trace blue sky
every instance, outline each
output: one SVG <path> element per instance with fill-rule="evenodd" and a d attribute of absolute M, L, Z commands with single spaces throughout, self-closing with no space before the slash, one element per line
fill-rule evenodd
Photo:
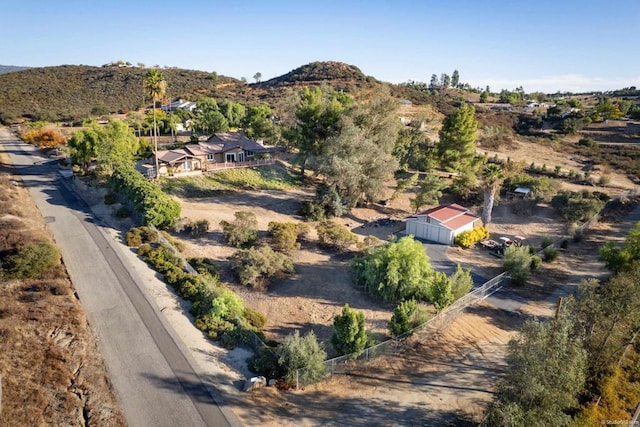
<path fill-rule="evenodd" d="M 280 75 L 309 62 L 320 60 L 342 61 L 359 67 L 365 74 L 394 83 L 412 80 L 429 81 L 432 74 L 451 73 L 458 68 L 462 81 L 477 87 L 491 86 L 494 91 L 522 86 L 528 92 L 539 90 L 546 92 L 604 90 L 640 85 L 640 1 L 633 0 L 439 1 L 324 0 L 311 2 L 274 0 L 233 2 L 184 0 L 124 1 L 60 0 L 56 1 L 0 0 L 0 65 L 43 66 L 69 64 L 99 65 L 118 60 L 217 72 L 224 75 L 250 80 L 259 71 L 265 80 Z"/>

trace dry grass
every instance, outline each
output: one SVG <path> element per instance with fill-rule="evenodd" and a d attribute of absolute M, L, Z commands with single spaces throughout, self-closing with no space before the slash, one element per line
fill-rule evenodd
<path fill-rule="evenodd" d="M 0 426 L 58 426 L 85 425 L 118 426 L 127 424 L 110 385 L 106 369 L 82 309 L 74 296 L 72 285 L 63 266 L 59 265 L 37 279 L 7 281 L 0 282 L 0 373 L 2 381 L 2 412 L 0 416 Z M 4 173 L 0 177 L 0 256 L 37 238 L 50 239 L 36 206 L 26 190 L 16 183 L 15 178 Z M 0 162 L 6 162 L 6 157 L 1 157 Z"/>

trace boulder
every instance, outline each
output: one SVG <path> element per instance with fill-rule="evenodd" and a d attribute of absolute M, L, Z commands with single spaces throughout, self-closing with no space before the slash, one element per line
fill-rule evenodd
<path fill-rule="evenodd" d="M 267 384 L 266 378 L 262 376 L 256 376 L 258 377 L 253 377 L 249 379 L 245 380 L 243 391 L 247 392 L 258 388 L 266 386 Z"/>

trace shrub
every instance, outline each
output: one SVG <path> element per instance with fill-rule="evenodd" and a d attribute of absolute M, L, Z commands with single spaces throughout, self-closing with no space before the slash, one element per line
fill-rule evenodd
<path fill-rule="evenodd" d="M 49 242 L 45 240 L 38 240 L 27 245 L 5 259 L 2 263 L 2 268 L 6 277 L 15 279 L 40 277 L 45 273 L 60 264 L 60 255 L 57 249 Z"/>
<path fill-rule="evenodd" d="M 607 185 L 611 182 L 611 177 L 608 175 L 601 175 L 598 181 L 598 185 L 602 186 L 606 186 Z"/>
<path fill-rule="evenodd" d="M 282 344 L 278 348 L 276 352 L 278 359 L 278 364 L 283 375 L 283 379 L 285 383 L 291 386 L 295 386 L 297 379 L 304 383 L 311 383 L 316 382 L 324 378 L 326 374 L 325 368 L 323 363 L 327 356 L 326 353 L 319 343 L 313 331 L 311 331 L 302 337 L 297 330 L 292 334 L 286 336 Z M 300 376 L 296 375 L 298 370 L 300 370 Z"/>
<path fill-rule="evenodd" d="M 531 262 L 530 267 L 531 270 L 535 270 L 541 267 L 542 260 L 539 256 L 535 255 L 534 254 L 531 258 Z"/>
<path fill-rule="evenodd" d="M 346 227 L 331 221 L 325 221 L 317 225 L 317 229 L 319 241 L 322 246 L 329 247 L 341 251 L 345 251 L 358 242 L 358 238 Z"/>
<path fill-rule="evenodd" d="M 279 356 L 272 348 L 261 347 L 257 350 L 257 354 L 248 361 L 248 368 L 253 372 L 262 375 L 269 379 L 282 378 L 285 374 L 285 372 L 278 362 Z M 295 376 L 292 380 L 295 381 Z M 294 383 L 289 385 L 296 385 Z"/>
<path fill-rule="evenodd" d="M 569 241 L 567 239 L 563 239 L 561 242 L 560 247 L 561 249 L 565 249 L 565 251 L 568 247 Z"/>
<path fill-rule="evenodd" d="M 428 300 L 434 272 L 430 264 L 429 258 L 422 244 L 411 236 L 406 236 L 395 242 L 367 249 L 363 256 L 354 260 L 352 267 L 354 274 L 354 283 L 376 297 L 386 302 L 396 302 L 413 298 L 419 301 L 424 301 Z"/>
<path fill-rule="evenodd" d="M 231 265 L 238 275 L 241 284 L 251 287 L 253 289 L 264 289 L 268 283 L 270 279 L 279 273 L 293 273 L 294 269 L 292 260 L 284 254 L 273 251 L 269 246 L 263 246 L 259 248 L 253 248 L 240 250 L 230 257 Z"/>
<path fill-rule="evenodd" d="M 504 257 L 504 268 L 511 278 L 512 283 L 519 285 L 523 285 L 527 281 L 531 269 L 532 259 L 533 256 L 530 252 L 528 247 L 517 247 L 512 245 L 505 250 Z"/>
<path fill-rule="evenodd" d="M 339 354 L 346 355 L 351 355 L 356 358 L 366 347 L 368 339 L 365 327 L 364 311 L 355 311 L 351 309 L 348 304 L 345 304 L 341 314 L 334 316 L 334 333 L 331 339 L 331 342 L 334 348 Z"/>
<path fill-rule="evenodd" d="M 113 193 L 109 192 L 110 193 L 105 194 L 104 199 L 104 203 L 107 205 L 111 205 L 116 203 L 117 201 L 117 195 Z"/>
<path fill-rule="evenodd" d="M 151 245 L 147 243 L 143 243 L 137 247 L 137 253 L 140 257 L 144 258 L 152 249 L 152 247 Z"/>
<path fill-rule="evenodd" d="M 121 197 L 131 202 L 136 210 L 141 214 L 143 224 L 151 224 L 159 228 L 166 228 L 171 227 L 180 216 L 180 204 L 167 196 L 156 183 L 148 180 L 131 166 L 127 165 L 119 165 L 114 168 L 114 171 L 110 178 L 110 183 L 113 189 L 121 193 Z"/>
<path fill-rule="evenodd" d="M 593 138 L 587 137 L 589 138 L 583 138 L 578 141 L 578 145 L 583 146 L 590 148 L 594 148 L 598 146 L 598 144 Z"/>
<path fill-rule="evenodd" d="M 324 207 L 319 204 L 315 202 L 309 201 L 303 202 L 299 214 L 309 221 L 322 221 L 326 220 L 327 216 Z"/>
<path fill-rule="evenodd" d="M 229 322 L 214 314 L 209 313 L 198 316 L 195 320 L 195 326 L 200 330 L 207 333 L 208 337 L 214 340 L 217 340 L 224 333 L 231 330 L 235 327 L 233 323 Z"/>
<path fill-rule="evenodd" d="M 575 222 L 580 222 L 585 221 L 596 215 L 604 206 L 609 197 L 606 194 L 598 192 L 589 193 L 588 191 L 577 192 L 567 191 L 560 191 L 551 201 L 551 206 L 557 210 L 563 217 L 566 221 Z"/>
<path fill-rule="evenodd" d="M 248 307 L 245 307 L 243 313 L 243 317 L 248 321 L 250 325 L 260 330 L 266 324 L 266 320 L 265 316 L 261 313 Z"/>
<path fill-rule="evenodd" d="M 193 258 L 189 258 L 187 261 L 198 273 L 211 276 L 213 278 L 218 278 L 218 273 L 213 261 L 208 258 L 195 257 Z"/>
<path fill-rule="evenodd" d="M 236 247 L 240 247 L 249 246 L 255 242 L 258 236 L 257 231 L 257 220 L 255 214 L 248 212 L 236 212 L 234 222 L 230 223 L 224 220 L 220 222 L 220 227 L 221 227 L 229 245 Z"/>
<path fill-rule="evenodd" d="M 414 299 L 410 300 L 404 301 L 397 305 L 388 324 L 388 328 L 391 335 L 395 337 L 405 334 L 420 325 L 426 322 L 429 316 L 424 307 L 419 305 Z"/>
<path fill-rule="evenodd" d="M 142 244 L 147 243 L 153 243 L 157 242 L 158 238 L 157 232 L 151 228 L 144 226 L 139 227 L 133 227 L 126 233 L 125 238 L 126 243 L 130 247 L 138 247 Z"/>
<path fill-rule="evenodd" d="M 541 249 L 543 249 L 553 244 L 556 241 L 550 236 L 544 236 L 541 242 Z"/>
<path fill-rule="evenodd" d="M 454 300 L 456 300 L 467 294 L 473 286 L 473 280 L 471 276 L 471 269 L 464 270 L 459 263 L 454 274 L 450 276 L 451 284 L 451 290 L 453 294 Z"/>
<path fill-rule="evenodd" d="M 487 228 L 483 227 L 475 227 L 474 229 L 462 232 L 455 237 L 454 242 L 458 245 L 464 248 L 468 248 L 478 242 L 489 238 L 490 234 Z"/>
<path fill-rule="evenodd" d="M 441 311 L 452 303 L 454 299 L 454 297 L 451 286 L 451 281 L 444 273 L 436 272 L 434 275 L 434 279 L 432 284 L 431 291 L 430 300 L 438 312 Z"/>
<path fill-rule="evenodd" d="M 175 239 L 170 233 L 165 230 L 161 230 L 160 232 L 162 236 L 167 241 L 176 249 L 180 252 L 184 251 L 185 247 L 183 243 Z"/>
<path fill-rule="evenodd" d="M 122 206 L 116 210 L 114 214 L 116 218 L 127 218 L 131 216 L 132 212 L 129 208 L 125 206 Z"/>
<path fill-rule="evenodd" d="M 274 222 L 273 221 L 268 224 L 268 231 L 272 237 L 272 246 L 278 251 L 285 253 L 291 253 L 300 248 L 300 244 L 298 240 L 300 236 L 308 226 L 305 224 Z"/>
<path fill-rule="evenodd" d="M 557 259 L 558 255 L 558 249 L 553 246 L 549 246 L 544 249 L 543 254 L 545 263 L 546 262 L 552 262 Z"/>
<path fill-rule="evenodd" d="M 204 236 L 208 231 L 210 226 L 209 221 L 205 219 L 200 220 L 192 221 L 184 226 L 183 230 L 187 233 L 192 237 L 196 238 Z"/>

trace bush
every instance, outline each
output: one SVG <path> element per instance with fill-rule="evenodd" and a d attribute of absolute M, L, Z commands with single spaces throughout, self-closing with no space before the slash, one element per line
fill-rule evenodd
<path fill-rule="evenodd" d="M 213 261 L 208 258 L 195 257 L 193 258 L 189 258 L 187 261 L 199 274 L 208 275 L 213 278 L 217 278 L 218 274 L 217 270 Z"/>
<path fill-rule="evenodd" d="M 209 313 L 198 316 L 195 320 L 195 326 L 200 330 L 207 333 L 208 337 L 214 340 L 218 340 L 220 336 L 226 332 L 231 330 L 235 327 L 233 323 L 227 321 L 216 315 Z"/>
<path fill-rule="evenodd" d="M 480 241 L 488 239 L 490 236 L 488 229 L 484 227 L 475 227 L 474 229 L 462 232 L 455 237 L 454 242 L 458 245 L 464 248 L 468 248 Z"/>
<path fill-rule="evenodd" d="M 261 246 L 263 247 L 240 250 L 230 257 L 232 267 L 238 275 L 240 283 L 253 289 L 264 289 L 268 284 L 270 279 L 280 273 L 294 273 L 294 268 L 292 260 L 284 254 L 273 251 L 270 247 L 266 246 Z"/>
<path fill-rule="evenodd" d="M 34 278 L 38 277 L 60 264 L 60 255 L 57 249 L 49 242 L 45 240 L 38 240 L 20 249 L 14 254 L 7 257 L 1 264 L 7 278 L 19 279 L 26 278 Z"/>
<path fill-rule="evenodd" d="M 265 316 L 261 313 L 248 307 L 244 307 L 243 316 L 249 323 L 249 324 L 257 329 L 261 329 L 266 324 L 266 320 Z"/>
<path fill-rule="evenodd" d="M 300 248 L 299 238 L 309 227 L 305 224 L 288 223 L 276 222 L 270 222 L 268 225 L 268 231 L 272 237 L 272 246 L 278 251 L 289 254 Z"/>
<path fill-rule="evenodd" d="M 505 250 L 504 257 L 504 269 L 509 275 L 512 282 L 516 285 L 523 285 L 528 279 L 531 268 L 533 255 L 530 252 L 528 247 L 517 247 L 512 245 Z"/>
<path fill-rule="evenodd" d="M 208 231 L 210 226 L 209 221 L 205 219 L 200 220 L 192 221 L 185 225 L 183 229 L 188 234 L 192 237 L 197 238 L 204 236 Z"/>
<path fill-rule="evenodd" d="M 248 364 L 248 368 L 253 372 L 263 376 L 269 379 L 282 378 L 285 374 L 285 370 L 279 365 L 279 356 L 272 348 L 260 347 L 254 357 L 249 360 Z"/>
<path fill-rule="evenodd" d="M 129 208 L 125 206 L 122 206 L 116 210 L 114 214 L 115 217 L 120 218 L 127 218 L 131 216 L 132 212 Z"/>
<path fill-rule="evenodd" d="M 578 141 L 578 145 L 583 146 L 590 148 L 594 148 L 598 146 L 598 143 L 592 138 L 583 138 Z"/>
<path fill-rule="evenodd" d="M 316 202 L 308 201 L 303 202 L 299 214 L 309 221 L 323 221 L 327 219 L 325 208 Z"/>
<path fill-rule="evenodd" d="M 278 348 L 276 352 L 278 359 L 278 364 L 283 375 L 283 379 L 286 384 L 295 387 L 297 379 L 304 383 L 311 383 L 316 382 L 324 378 L 326 374 L 325 368 L 323 363 L 327 357 L 326 353 L 319 343 L 313 331 L 308 332 L 305 336 L 300 336 L 297 330 L 292 334 L 286 336 L 282 344 Z M 299 369 L 301 370 L 299 376 L 296 374 Z"/>
<path fill-rule="evenodd" d="M 444 273 L 436 272 L 434 278 L 431 289 L 430 300 L 438 312 L 449 306 L 454 301 L 454 297 L 451 285 L 451 281 Z"/>
<path fill-rule="evenodd" d="M 357 236 L 351 232 L 348 228 L 344 226 L 331 221 L 325 221 L 317 225 L 317 230 L 319 241 L 322 246 L 329 247 L 341 251 L 347 250 L 358 242 Z"/>
<path fill-rule="evenodd" d="M 248 212 L 236 212 L 234 222 L 230 223 L 224 220 L 219 223 L 224 233 L 228 244 L 235 247 L 242 247 L 249 246 L 255 242 L 258 236 L 257 231 L 257 220 L 255 214 Z"/>
<path fill-rule="evenodd" d="M 158 238 L 157 232 L 151 228 L 144 226 L 139 227 L 133 227 L 126 233 L 125 238 L 128 247 L 138 247 L 142 244 L 149 243 L 153 243 L 157 242 Z"/>
<path fill-rule="evenodd" d="M 534 254 L 531 258 L 530 269 L 533 270 L 539 269 L 542 263 L 542 259 L 539 256 L 535 255 Z"/>
<path fill-rule="evenodd" d="M 546 262 L 552 262 L 557 259 L 558 255 L 558 249 L 553 246 L 549 246 L 544 249 L 543 254 L 545 263 Z"/>
<path fill-rule="evenodd" d="M 104 203 L 107 205 L 111 205 L 116 203 L 117 201 L 117 195 L 114 195 L 116 194 L 110 192 L 110 193 L 105 194 L 104 199 Z"/>
<path fill-rule="evenodd" d="M 364 311 L 355 311 L 351 309 L 348 304 L 345 304 L 341 314 L 334 316 L 334 333 L 331 339 L 331 342 L 334 348 L 339 354 L 346 355 L 351 355 L 356 358 L 366 347 L 368 339 L 365 327 Z"/>
<path fill-rule="evenodd" d="M 467 294 L 471 290 L 473 286 L 473 280 L 471 276 L 471 269 L 464 270 L 458 263 L 456 271 L 450 278 L 451 282 L 451 290 L 453 294 L 454 300 L 456 300 Z"/>
<path fill-rule="evenodd" d="M 541 249 L 543 249 L 551 245 L 555 242 L 554 238 L 553 238 L 549 236 L 544 236 L 541 242 Z"/>
<path fill-rule="evenodd" d="M 166 228 L 171 227 L 180 216 L 180 204 L 167 196 L 156 183 L 148 180 L 131 166 L 127 165 L 119 165 L 114 168 L 114 171 L 110 178 L 110 183 L 113 189 L 121 193 L 121 197 L 131 202 L 136 210 L 141 214 L 143 224 L 151 224 L 159 228 Z"/>
<path fill-rule="evenodd" d="M 398 337 L 408 332 L 425 323 L 429 320 L 430 315 L 424 306 L 420 305 L 414 300 L 408 300 L 402 302 L 396 306 L 388 323 L 388 327 L 390 334 L 394 337 Z"/>
<path fill-rule="evenodd" d="M 589 193 L 588 191 L 577 192 L 569 191 L 562 191 L 551 200 L 551 206 L 557 210 L 563 217 L 566 221 L 575 222 L 582 222 L 587 220 L 596 215 L 604 206 L 609 197 L 606 194 L 598 192 Z"/>
<path fill-rule="evenodd" d="M 425 301 L 429 299 L 431 285 L 434 273 L 427 255 L 422 244 L 411 236 L 406 236 L 395 242 L 367 249 L 363 256 L 354 260 L 352 267 L 354 274 L 354 283 L 376 297 L 386 302 L 396 302 L 409 299 L 415 299 L 419 301 Z"/>

